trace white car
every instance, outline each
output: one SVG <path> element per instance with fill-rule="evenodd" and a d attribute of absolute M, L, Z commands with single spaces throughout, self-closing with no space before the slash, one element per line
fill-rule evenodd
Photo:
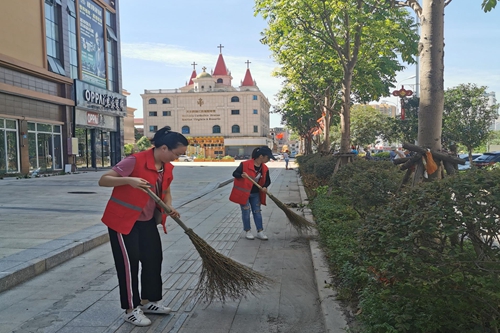
<path fill-rule="evenodd" d="M 281 154 L 273 153 L 273 155 L 278 161 L 283 160 L 283 155 Z"/>
<path fill-rule="evenodd" d="M 178 158 L 179 161 L 188 162 L 192 162 L 194 160 L 193 157 L 191 157 L 187 155 L 180 155 Z"/>

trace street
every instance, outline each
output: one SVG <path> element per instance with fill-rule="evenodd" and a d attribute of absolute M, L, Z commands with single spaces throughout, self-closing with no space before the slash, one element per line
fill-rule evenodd
<path fill-rule="evenodd" d="M 307 236 L 299 236 L 289 223 L 284 213 L 268 199 L 268 206 L 263 208 L 264 224 L 269 241 L 245 240 L 242 230 L 240 208 L 228 200 L 231 184 L 218 187 L 230 178 L 239 161 L 221 166 L 198 165 L 187 163 L 176 163 L 172 188 L 174 204 L 179 210 L 183 221 L 218 251 L 266 275 L 275 281 L 270 288 L 256 295 L 223 304 L 215 302 L 209 306 L 197 301 L 193 294 L 201 264 L 198 254 L 181 228 L 169 219 L 167 225 L 168 235 L 161 234 L 164 260 L 162 265 L 164 293 L 163 303 L 173 309 L 168 316 L 148 315 L 154 323 L 147 328 L 138 328 L 123 321 L 118 299 L 117 281 L 109 244 L 105 243 L 81 254 L 25 282 L 0 293 L 0 333 L 17 332 L 239 332 L 325 332 Z M 100 218 L 111 189 L 97 187 L 97 180 L 103 172 L 89 172 L 78 174 L 37 179 L 3 180 L 0 184 L 0 223 L 5 231 L 0 238 L 2 275 L 14 256 L 33 256 L 44 244 L 63 241 L 92 229 L 96 233 L 106 233 Z M 284 162 L 269 163 L 272 184 L 269 190 L 284 202 L 297 202 L 301 200 L 298 189 L 296 172 L 284 170 Z M 90 194 L 71 194 L 67 192 L 93 192 Z"/>

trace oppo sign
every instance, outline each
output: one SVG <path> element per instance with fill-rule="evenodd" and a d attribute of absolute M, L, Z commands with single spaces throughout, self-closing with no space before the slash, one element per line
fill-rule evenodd
<path fill-rule="evenodd" d="M 83 91 L 85 101 L 90 103 L 99 105 L 106 109 L 110 110 L 123 111 L 124 105 L 124 100 L 120 98 L 115 97 L 111 95 L 98 93 L 87 89 Z"/>

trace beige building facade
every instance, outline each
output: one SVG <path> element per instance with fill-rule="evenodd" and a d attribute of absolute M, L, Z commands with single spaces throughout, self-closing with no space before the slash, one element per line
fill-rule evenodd
<path fill-rule="evenodd" d="M 121 94 L 122 84 L 120 49 L 119 0 L 24 0 L 20 1 L 0 1 L 0 174 L 28 174 L 32 172 L 61 172 L 70 166 L 73 171 L 74 166 L 91 168 L 106 167 L 116 164 L 122 157 L 123 135 L 123 118 L 127 115 L 126 97 Z"/>
<path fill-rule="evenodd" d="M 231 73 L 227 68 L 222 54 L 219 55 L 215 68 L 209 75 L 204 66 L 201 73 L 197 74 L 195 68 L 187 85 L 177 89 L 146 90 L 142 93 L 144 120 L 144 135 L 151 138 L 157 130 L 167 125 L 189 138 L 192 145 L 187 151 L 193 155 L 202 155 L 210 157 L 218 157 L 222 155 L 241 156 L 250 156 L 253 149 L 259 146 L 267 146 L 272 147 L 272 140 L 269 134 L 269 116 L 270 104 L 267 98 L 260 90 L 253 79 L 247 62 L 246 74 L 239 87 L 233 87 Z"/>

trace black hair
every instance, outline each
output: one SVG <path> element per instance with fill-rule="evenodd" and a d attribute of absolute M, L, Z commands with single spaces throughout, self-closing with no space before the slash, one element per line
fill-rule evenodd
<path fill-rule="evenodd" d="M 172 131 L 170 126 L 165 126 L 156 132 L 154 136 L 151 140 L 152 144 L 157 148 L 162 147 L 160 146 L 166 145 L 169 150 L 173 150 L 180 146 L 188 146 L 189 143 L 186 137 L 180 133 Z"/>
<path fill-rule="evenodd" d="M 255 148 L 252 152 L 251 158 L 253 159 L 257 159 L 259 156 L 264 155 L 262 156 L 267 156 L 267 154 L 262 152 L 261 149 L 264 148 L 270 149 L 266 146 L 262 146 L 262 147 Z"/>

